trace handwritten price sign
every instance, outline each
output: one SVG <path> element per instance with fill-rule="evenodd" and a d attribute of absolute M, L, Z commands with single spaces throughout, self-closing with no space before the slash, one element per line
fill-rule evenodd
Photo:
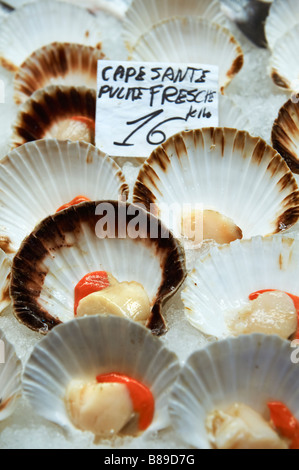
<path fill-rule="evenodd" d="M 187 64 L 140 63 L 134 62 L 104 61 L 100 60 L 98 64 L 98 82 L 96 132 L 96 146 L 112 156 L 135 157 L 148 157 L 155 147 L 161 144 L 172 135 L 180 131 L 206 127 L 218 126 L 218 67 L 201 65 Z"/>

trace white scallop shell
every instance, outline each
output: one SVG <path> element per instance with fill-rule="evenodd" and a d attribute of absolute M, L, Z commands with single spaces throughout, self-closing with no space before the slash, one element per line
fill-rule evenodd
<path fill-rule="evenodd" d="M 271 50 L 277 45 L 285 34 L 286 33 L 297 24 L 299 23 L 299 13 L 298 4 L 297 0 L 275 0 L 270 7 L 269 14 L 266 20 L 265 27 L 265 32 L 268 44 Z"/>
<path fill-rule="evenodd" d="M 119 282 L 128 281 L 135 281 L 141 284 L 148 296 L 151 309 L 149 318 L 146 325 L 157 334 L 165 334 L 166 328 L 162 312 L 162 307 L 165 300 L 175 293 L 185 279 L 185 255 L 178 241 L 161 224 L 159 220 L 136 206 L 115 201 L 95 201 L 76 205 L 42 221 L 24 241 L 13 261 L 10 290 L 14 312 L 18 320 L 33 330 L 41 332 L 45 334 L 61 322 L 66 322 L 74 318 L 74 290 L 77 284 L 86 274 L 97 271 L 105 271 L 111 273 Z"/>
<path fill-rule="evenodd" d="M 227 407 L 236 402 L 247 404 L 269 421 L 266 404 L 270 401 L 282 401 L 299 420 L 299 376 L 298 371 L 299 365 L 292 363 L 291 358 L 292 350 L 288 341 L 283 340 L 276 336 L 267 336 L 256 334 L 231 338 L 207 346 L 191 355 L 184 366 L 171 393 L 170 404 L 170 412 L 172 423 L 174 428 L 187 445 L 198 448 L 205 449 L 212 448 L 205 427 L 205 420 L 208 414 L 215 409 Z"/>
<path fill-rule="evenodd" d="M 1 187 L 0 202 L 0 246 L 8 253 L 17 251 L 22 241 L 42 219 L 55 212 L 63 205 L 71 201 L 77 196 L 82 195 L 92 200 L 105 199 L 119 199 L 126 200 L 128 196 L 128 188 L 123 175 L 117 164 L 108 156 L 90 144 L 82 142 L 77 142 L 50 140 L 44 140 L 30 142 L 10 152 L 0 163 L 0 183 Z"/>
<path fill-rule="evenodd" d="M 276 235 L 268 238 L 255 237 L 250 240 L 239 240 L 227 245 L 216 247 L 212 247 L 208 255 L 203 257 L 197 261 L 193 270 L 188 274 L 184 290 L 181 295 L 187 320 L 196 328 L 205 334 L 217 338 L 223 338 L 231 335 L 227 324 L 230 314 L 237 309 L 241 309 L 250 303 L 248 296 L 254 292 L 266 289 L 275 289 L 299 296 L 299 287 L 297 274 L 299 262 L 299 240 Z"/>
<path fill-rule="evenodd" d="M 94 380 L 98 374 L 118 372 L 134 378 L 150 388 L 155 400 L 155 412 L 153 422 L 144 433 L 150 433 L 164 428 L 169 425 L 169 418 L 167 410 L 169 391 L 180 369 L 178 360 L 174 353 L 170 352 L 162 343 L 143 327 L 131 321 L 114 317 L 85 317 L 57 327 L 36 345 L 25 369 L 23 382 L 25 395 L 29 400 L 35 412 L 62 427 L 67 431 L 71 432 L 74 428 L 67 413 L 64 402 L 64 397 L 67 385 L 74 378 L 79 378 L 85 380 Z"/>
<path fill-rule="evenodd" d="M 7 18 L 2 21 L 0 33 L 0 63 L 11 70 L 16 71 L 18 67 L 22 64 L 31 53 L 40 48 L 55 41 L 62 42 L 78 43 L 96 46 L 101 40 L 98 21 L 95 16 L 83 8 L 54 0 L 42 0 L 44 1 L 29 3 L 24 5 L 10 14 Z"/>
<path fill-rule="evenodd" d="M 270 58 L 271 75 L 273 82 L 279 87 L 293 92 L 298 93 L 299 89 L 299 66 L 296 57 L 299 45 L 299 23 L 286 32 L 276 43 L 273 49 L 271 59 Z"/>
<path fill-rule="evenodd" d="M 182 16 L 191 15 L 203 18 L 221 25 L 226 26 L 228 22 L 221 10 L 221 6 L 219 0 L 187 0 L 183 2 L 180 0 L 133 0 L 126 12 L 124 22 L 123 37 L 129 52 L 140 37 L 155 25 L 165 20 L 175 16 Z"/>
<path fill-rule="evenodd" d="M 173 231 L 176 236 L 180 236 L 180 221 L 175 210 L 200 204 L 202 209 L 216 211 L 231 219 L 242 231 L 244 239 L 257 235 L 268 235 L 281 231 L 294 224 L 298 219 L 299 191 L 293 175 L 280 155 L 260 138 L 252 136 L 246 132 L 227 128 L 205 128 L 176 134 L 155 150 L 142 166 L 133 190 L 133 202 L 144 204 L 147 209 L 158 213 L 163 223 Z"/>
<path fill-rule="evenodd" d="M 250 122 L 249 118 L 243 111 L 240 107 L 235 104 L 234 100 L 227 96 L 219 94 L 219 127 L 224 127 L 233 128 L 241 130 L 247 130 L 250 126 Z"/>
<path fill-rule="evenodd" d="M 21 377 L 22 369 L 22 363 L 16 355 L 14 347 L 6 339 L 4 334 L 0 329 L 0 421 L 2 421 L 9 417 L 14 411 L 17 405 L 18 400 L 21 395 L 22 389 Z"/>
<path fill-rule="evenodd" d="M 2 312 L 11 302 L 9 292 L 10 275 L 11 269 L 11 260 L 9 256 L 5 254 L 5 252 L 0 248 L 0 316 Z M 0 235 L 0 243 L 2 241 Z"/>
<path fill-rule="evenodd" d="M 169 19 L 152 27 L 152 29 L 141 36 L 133 48 L 130 58 L 135 61 L 164 62 L 171 62 L 218 65 L 219 69 L 219 87 L 223 90 L 231 81 L 235 75 L 239 72 L 243 65 L 243 53 L 239 44 L 227 29 L 221 26 L 200 18 L 189 16 Z"/>
<path fill-rule="evenodd" d="M 22 104 L 37 90 L 51 85 L 84 86 L 97 89 L 97 61 L 106 57 L 100 48 L 94 48 L 90 46 L 85 46 L 80 44 L 60 43 L 55 42 L 41 48 L 32 53 L 19 68 L 14 77 L 14 99 L 17 104 Z"/>

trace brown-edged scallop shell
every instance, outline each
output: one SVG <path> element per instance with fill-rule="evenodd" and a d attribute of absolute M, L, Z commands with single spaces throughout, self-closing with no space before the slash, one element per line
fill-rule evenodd
<path fill-rule="evenodd" d="M 110 273 L 120 282 L 137 282 L 142 285 L 149 299 L 150 307 L 146 326 L 157 334 L 161 334 L 167 330 L 162 314 L 162 303 L 177 290 L 185 278 L 185 254 L 180 244 L 158 219 L 137 206 L 116 201 L 85 202 L 44 219 L 25 240 L 13 261 L 10 290 L 14 312 L 18 320 L 30 328 L 44 333 L 61 323 L 74 319 L 74 289 L 84 276 L 92 272 L 103 271 Z"/>
<path fill-rule="evenodd" d="M 53 85 L 37 91 L 21 106 L 13 126 L 13 132 L 11 140 L 11 148 L 13 149 L 28 142 L 43 139 L 51 139 L 80 141 L 84 141 L 93 144 L 95 143 L 95 124 L 96 102 L 96 90 L 84 87 L 79 87 L 57 86 Z"/>
<path fill-rule="evenodd" d="M 69 203 L 79 196 L 92 200 L 109 199 L 127 201 L 129 189 L 124 176 L 119 166 L 108 156 L 90 144 L 83 142 L 61 141 L 53 139 L 44 139 L 39 141 L 30 142 L 10 152 L 0 163 L 0 246 L 8 255 L 15 254 L 18 250 L 24 238 L 29 235 L 37 224 L 50 215 L 55 213 L 61 206 Z"/>
<path fill-rule="evenodd" d="M 299 175 L 299 107 L 298 98 L 288 100 L 282 107 L 279 112 L 278 116 L 273 125 L 272 132 L 272 145 L 280 154 L 283 157 L 294 174 Z"/>
<path fill-rule="evenodd" d="M 97 61 L 106 58 L 100 47 L 96 48 L 79 44 L 61 43 L 56 42 L 45 46 L 33 52 L 19 68 L 14 77 L 14 99 L 17 104 L 22 104 L 36 91 L 51 85 L 84 86 L 95 89 L 97 88 Z"/>

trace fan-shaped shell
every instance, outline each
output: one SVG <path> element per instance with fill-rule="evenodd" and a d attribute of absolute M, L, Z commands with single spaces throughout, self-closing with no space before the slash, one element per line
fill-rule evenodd
<path fill-rule="evenodd" d="M 197 261 L 192 272 L 188 274 L 184 290 L 181 295 L 183 302 L 186 317 L 191 324 L 205 334 L 218 338 L 222 338 L 232 335 L 227 322 L 233 313 L 249 304 L 249 294 L 266 289 L 275 289 L 299 296 L 299 287 L 296 274 L 299 261 L 299 241 L 292 238 L 277 236 L 266 238 L 256 237 L 249 240 L 236 241 L 228 245 L 211 248 L 210 253 Z"/>
<path fill-rule="evenodd" d="M 278 87 L 289 90 L 298 94 L 299 86 L 299 68 L 296 56 L 299 45 L 299 24 L 290 29 L 275 43 L 270 62 L 272 80 Z"/>
<path fill-rule="evenodd" d="M 77 142 L 50 140 L 45 139 L 37 142 L 31 142 L 12 151 L 0 162 L 0 183 L 1 187 L 0 202 L 0 247 L 7 253 L 15 253 L 19 248 L 23 240 L 41 220 L 54 213 L 63 205 L 70 202 L 77 196 L 81 195 L 93 200 L 103 199 L 126 200 L 128 196 L 128 188 L 124 176 L 116 163 L 109 157 L 91 145 L 83 142 Z"/>
<path fill-rule="evenodd" d="M 299 104 L 291 99 L 284 104 L 280 110 L 277 118 L 274 123 L 272 130 L 272 142 L 273 146 L 283 157 L 292 171 L 297 175 L 299 174 Z"/>
<path fill-rule="evenodd" d="M 59 43 L 55 42 L 33 52 L 19 68 L 15 75 L 14 82 L 14 96 L 16 104 L 22 104 L 36 91 L 51 85 L 84 86 L 95 89 L 97 88 L 97 61 L 106 57 L 101 49 L 79 44 Z"/>
<path fill-rule="evenodd" d="M 35 412 L 71 432 L 74 428 L 67 413 L 64 401 L 64 397 L 67 385 L 74 378 L 80 378 L 84 380 L 94 379 L 99 374 L 116 372 L 124 374 L 140 381 L 150 389 L 155 399 L 155 413 L 153 421 L 146 433 L 160 430 L 170 424 L 167 409 L 169 391 L 179 371 L 179 363 L 176 356 L 168 350 L 158 339 L 154 337 L 143 327 L 131 321 L 114 317 L 85 317 L 59 326 L 37 344 L 26 366 L 24 377 L 24 391 Z"/>
<path fill-rule="evenodd" d="M 134 187 L 133 202 L 144 204 L 147 209 L 159 213 L 159 217 L 179 237 L 180 232 L 174 208 L 200 204 L 202 209 L 215 211 L 231 219 L 242 231 L 244 239 L 257 235 L 268 235 L 279 232 L 295 224 L 298 219 L 299 192 L 295 179 L 280 155 L 260 138 L 251 136 L 247 132 L 226 128 L 206 128 L 176 134 L 155 150 L 142 166 Z"/>
<path fill-rule="evenodd" d="M 185 277 L 185 264 L 184 251 L 176 240 L 157 219 L 136 206 L 112 201 L 82 203 L 65 210 L 42 221 L 23 243 L 13 262 L 10 292 L 16 317 L 30 328 L 45 333 L 60 323 L 74 318 L 74 289 L 77 284 L 86 274 L 96 271 L 108 271 L 119 281 L 136 281 L 144 287 L 151 305 L 151 314 L 147 324 L 157 335 L 166 331 L 165 325 L 161 311 L 163 302 L 179 288 Z"/>
<path fill-rule="evenodd" d="M 54 0 L 44 0 L 41 2 L 34 2 L 25 4 L 10 14 L 1 24 L 0 43 L 0 64 L 13 71 L 14 71 L 36 50 L 55 41 L 62 42 L 78 43 L 96 46 L 101 40 L 98 22 L 97 18 L 85 9 L 78 6 L 72 5 Z"/>
<path fill-rule="evenodd" d="M 17 405 L 18 400 L 22 392 L 21 376 L 22 370 L 22 366 L 21 362 L 17 356 L 14 348 L 12 344 L 8 342 L 3 332 L 0 329 L 0 421 L 7 419 L 14 411 Z"/>
<path fill-rule="evenodd" d="M 297 0 L 275 0 L 270 7 L 269 14 L 266 20 L 265 27 L 265 31 L 267 40 L 269 47 L 273 50 L 274 46 L 278 44 L 281 40 L 284 35 L 294 26 L 299 22 L 299 15 L 298 4 Z"/>
<path fill-rule="evenodd" d="M 188 0 L 183 2 L 179 0 L 133 0 L 131 4 L 128 8 L 125 15 L 123 33 L 124 40 L 129 51 L 130 51 L 140 37 L 155 25 L 174 16 L 181 16 L 192 15 L 203 18 L 221 25 L 226 26 L 227 22 L 221 10 L 221 6 L 219 0 Z"/>
<path fill-rule="evenodd" d="M 208 414 L 215 409 L 222 409 L 236 402 L 246 404 L 269 420 L 266 404 L 270 401 L 282 401 L 298 419 L 299 399 L 299 391 L 298 364 L 294 364 L 291 360 L 292 351 L 288 342 L 276 336 L 267 336 L 257 334 L 230 338 L 207 346 L 191 355 L 184 365 L 172 391 L 170 401 L 170 411 L 173 427 L 188 446 L 204 449 L 212 448 L 205 426 L 205 421 Z"/>
<path fill-rule="evenodd" d="M 13 126 L 13 133 L 11 141 L 11 149 L 15 148 L 29 142 L 46 138 L 50 139 L 55 138 L 62 140 L 82 140 L 94 144 L 95 138 L 96 90 L 83 87 L 77 87 L 57 86 L 53 85 L 37 91 L 21 107 Z"/>
<path fill-rule="evenodd" d="M 172 18 L 156 25 L 149 31 L 139 38 L 134 47 L 130 58 L 137 61 L 162 62 L 181 62 L 188 63 L 217 65 L 219 68 L 219 85 L 222 90 L 226 87 L 243 66 L 243 53 L 239 44 L 227 29 L 221 26 L 200 18 L 190 16 L 184 17 Z"/>

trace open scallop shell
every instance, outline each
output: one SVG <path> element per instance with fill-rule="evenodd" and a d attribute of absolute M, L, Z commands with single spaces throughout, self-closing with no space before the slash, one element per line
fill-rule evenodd
<path fill-rule="evenodd" d="M 60 323 L 74 319 L 74 289 L 78 282 L 88 273 L 101 270 L 109 272 L 119 281 L 136 281 L 142 285 L 147 293 L 151 307 L 151 313 L 147 325 L 155 334 L 163 334 L 166 330 L 162 314 L 162 303 L 177 290 L 185 278 L 185 261 L 184 252 L 179 243 L 157 219 L 135 205 L 108 201 L 82 203 L 49 217 L 41 222 L 23 243 L 13 262 L 10 293 L 13 301 L 14 312 L 17 318 L 31 329 L 45 333 Z"/>
<path fill-rule="evenodd" d="M 76 197 L 81 195 L 93 200 L 103 199 L 126 200 L 129 192 L 124 176 L 116 163 L 108 156 L 89 144 L 82 142 L 77 142 L 50 140 L 45 139 L 37 142 L 31 142 L 9 153 L 0 163 L 0 183 L 1 187 L 0 200 L 0 247 L 7 253 L 15 253 L 19 248 L 25 236 L 29 235 L 36 225 L 49 215 L 53 214 L 63 205 L 70 202 Z"/>
<path fill-rule="evenodd" d="M 277 118 L 274 123 L 272 130 L 272 142 L 273 146 L 283 157 L 292 171 L 297 175 L 299 175 L 299 104 L 291 99 L 284 104 L 280 110 Z"/>
<path fill-rule="evenodd" d="M 205 334 L 217 338 L 223 338 L 231 335 L 227 322 L 231 313 L 250 304 L 248 296 L 254 292 L 265 289 L 275 289 L 299 296 L 299 290 L 297 273 L 299 261 L 299 241 L 292 238 L 277 236 L 267 238 L 256 237 L 249 240 L 236 241 L 228 245 L 211 248 L 210 253 L 197 261 L 192 272 L 188 274 L 184 290 L 181 295 L 186 317 L 191 324 Z"/>
<path fill-rule="evenodd" d="M 266 20 L 265 27 L 265 31 L 268 44 L 271 50 L 275 45 L 279 44 L 283 36 L 294 26 L 299 23 L 299 15 L 298 4 L 297 0 L 275 0 L 270 7 L 269 14 Z"/>
<path fill-rule="evenodd" d="M 17 405 L 18 400 L 21 395 L 22 389 L 21 379 L 22 367 L 21 361 L 20 361 L 15 352 L 14 346 L 6 340 L 4 333 L 0 329 L 0 421 L 7 419 L 14 411 Z"/>
<path fill-rule="evenodd" d="M 292 363 L 291 358 L 292 351 L 288 342 L 281 339 L 277 336 L 267 336 L 257 334 L 230 338 L 207 346 L 191 355 L 186 362 L 172 390 L 170 400 L 170 413 L 173 427 L 187 445 L 197 448 L 208 449 L 212 448 L 205 427 L 205 421 L 208 414 L 215 409 L 224 408 L 236 402 L 243 403 L 249 406 L 269 420 L 267 405 L 268 401 L 282 401 L 299 420 L 299 385 L 298 364 Z"/>
<path fill-rule="evenodd" d="M 203 18 L 221 25 L 226 26 L 227 21 L 221 10 L 221 6 L 219 0 L 187 0 L 183 2 L 180 0 L 133 0 L 126 12 L 124 21 L 123 36 L 126 46 L 130 52 L 140 37 L 155 25 L 166 19 L 176 16 L 181 16 L 192 15 Z"/>
<path fill-rule="evenodd" d="M 84 86 L 95 89 L 97 88 L 97 61 L 106 57 L 100 48 L 95 48 L 79 44 L 59 43 L 53 43 L 37 50 L 23 63 L 15 74 L 14 83 L 14 99 L 17 104 L 22 104 L 36 91 L 51 85 Z"/>
<path fill-rule="evenodd" d="M 155 413 L 152 425 L 144 432 L 149 433 L 165 428 L 169 425 L 169 418 L 167 409 L 169 392 L 178 373 L 180 368 L 177 357 L 143 327 L 133 322 L 124 319 L 113 317 L 85 317 L 57 327 L 45 338 L 41 340 L 35 348 L 26 366 L 23 380 L 25 396 L 29 399 L 34 411 L 46 419 L 58 424 L 65 430 L 70 432 L 74 429 L 67 412 L 64 401 L 64 397 L 67 385 L 73 379 L 78 378 L 89 381 L 94 379 L 99 374 L 118 372 L 129 376 L 141 382 L 150 388 L 155 400 Z"/>
<path fill-rule="evenodd" d="M 239 44 L 227 29 L 223 27 L 200 18 L 189 16 L 185 17 L 172 18 L 156 25 L 149 31 L 142 36 L 135 45 L 130 58 L 135 61 L 164 62 L 172 62 L 217 65 L 219 68 L 219 86 L 222 91 L 227 86 L 243 66 L 243 53 Z"/>
<path fill-rule="evenodd" d="M 299 24 L 287 31 L 287 33 L 275 44 L 270 62 L 271 70 L 271 77 L 273 81 L 278 87 L 297 93 L 299 89 L 299 68 L 296 56 L 299 45 Z"/>
<path fill-rule="evenodd" d="M 158 213 L 162 221 L 177 235 L 180 221 L 175 218 L 177 214 L 171 212 L 173 208 L 200 204 L 202 209 L 216 211 L 229 218 L 242 230 L 243 238 L 250 238 L 255 235 L 267 235 L 276 233 L 295 224 L 299 216 L 299 191 L 293 175 L 280 155 L 262 139 L 250 136 L 247 132 L 226 128 L 205 128 L 176 134 L 155 150 L 142 166 L 134 187 L 133 202 L 145 205 L 146 209 Z"/>
<path fill-rule="evenodd" d="M 95 138 L 96 90 L 84 87 L 77 87 L 57 86 L 53 85 L 37 91 L 22 105 L 13 126 L 13 133 L 11 141 L 11 148 L 13 149 L 24 144 L 35 140 L 56 138 L 62 140 L 85 141 L 94 144 Z M 73 119 L 78 117 L 82 119 L 83 122 Z M 84 119 L 88 120 L 86 125 Z"/>
<path fill-rule="evenodd" d="M 55 41 L 60 42 L 78 43 L 95 46 L 101 42 L 98 20 L 94 15 L 83 8 L 54 0 L 44 0 L 37 2 L 29 3 L 12 12 L 1 24 L 0 41 L 0 64 L 12 71 L 17 71 L 18 67 L 36 50 Z"/>

